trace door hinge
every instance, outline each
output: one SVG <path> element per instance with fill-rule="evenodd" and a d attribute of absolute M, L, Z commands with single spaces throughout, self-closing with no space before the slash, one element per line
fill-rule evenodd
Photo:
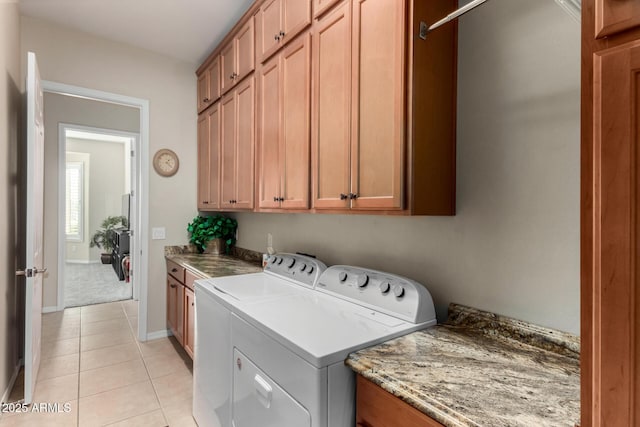
<path fill-rule="evenodd" d="M 135 197 L 135 193 L 134 190 L 131 190 L 130 195 L 132 198 Z"/>
<path fill-rule="evenodd" d="M 133 150 L 130 151 L 130 156 L 133 157 L 135 157 L 135 151 Z"/>
<path fill-rule="evenodd" d="M 130 237 L 133 237 L 134 235 L 134 230 L 129 230 Z"/>

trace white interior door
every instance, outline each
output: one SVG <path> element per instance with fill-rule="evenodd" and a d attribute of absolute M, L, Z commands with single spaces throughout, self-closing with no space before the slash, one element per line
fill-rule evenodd
<path fill-rule="evenodd" d="M 43 275 L 46 270 L 43 265 L 43 244 L 44 168 L 44 134 L 43 111 L 43 93 L 38 69 L 35 54 L 29 51 L 28 55 L 27 84 L 27 165 L 26 172 L 27 176 L 26 201 L 26 263 L 25 270 L 16 273 L 25 276 L 26 280 L 25 323 L 25 353 L 24 402 L 28 404 L 32 403 L 40 362 L 41 334 L 42 292 Z"/>

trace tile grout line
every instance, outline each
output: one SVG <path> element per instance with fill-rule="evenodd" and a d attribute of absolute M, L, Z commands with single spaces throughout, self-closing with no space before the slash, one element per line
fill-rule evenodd
<path fill-rule="evenodd" d="M 147 363 L 143 354 L 141 350 L 140 342 L 139 341 L 133 332 L 133 329 L 129 320 L 128 314 L 125 309 L 125 315 L 127 319 L 131 333 L 134 334 L 135 341 L 142 361 L 156 398 L 158 405 L 163 417 L 166 424 L 165 427 L 169 427 L 168 419 L 163 408 L 160 400 L 158 394 L 155 383 L 151 377 L 150 373 L 147 366 Z M 124 311 L 124 305 L 123 308 Z"/>

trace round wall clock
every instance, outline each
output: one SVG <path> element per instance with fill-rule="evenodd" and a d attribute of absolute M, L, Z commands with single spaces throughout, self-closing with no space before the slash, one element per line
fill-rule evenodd
<path fill-rule="evenodd" d="M 160 175 L 166 177 L 174 176 L 177 172 L 179 167 L 179 160 L 177 154 L 171 150 L 167 149 L 159 149 L 155 154 L 153 158 L 153 166 L 156 172 Z"/>

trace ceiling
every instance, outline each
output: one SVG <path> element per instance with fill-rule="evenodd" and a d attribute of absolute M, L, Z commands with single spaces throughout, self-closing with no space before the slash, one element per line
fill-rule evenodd
<path fill-rule="evenodd" d="M 201 63 L 226 34 L 253 2 L 253 0 L 20 0 L 20 9 L 22 14 L 54 22 L 66 27 L 149 50 L 195 64 Z"/>

